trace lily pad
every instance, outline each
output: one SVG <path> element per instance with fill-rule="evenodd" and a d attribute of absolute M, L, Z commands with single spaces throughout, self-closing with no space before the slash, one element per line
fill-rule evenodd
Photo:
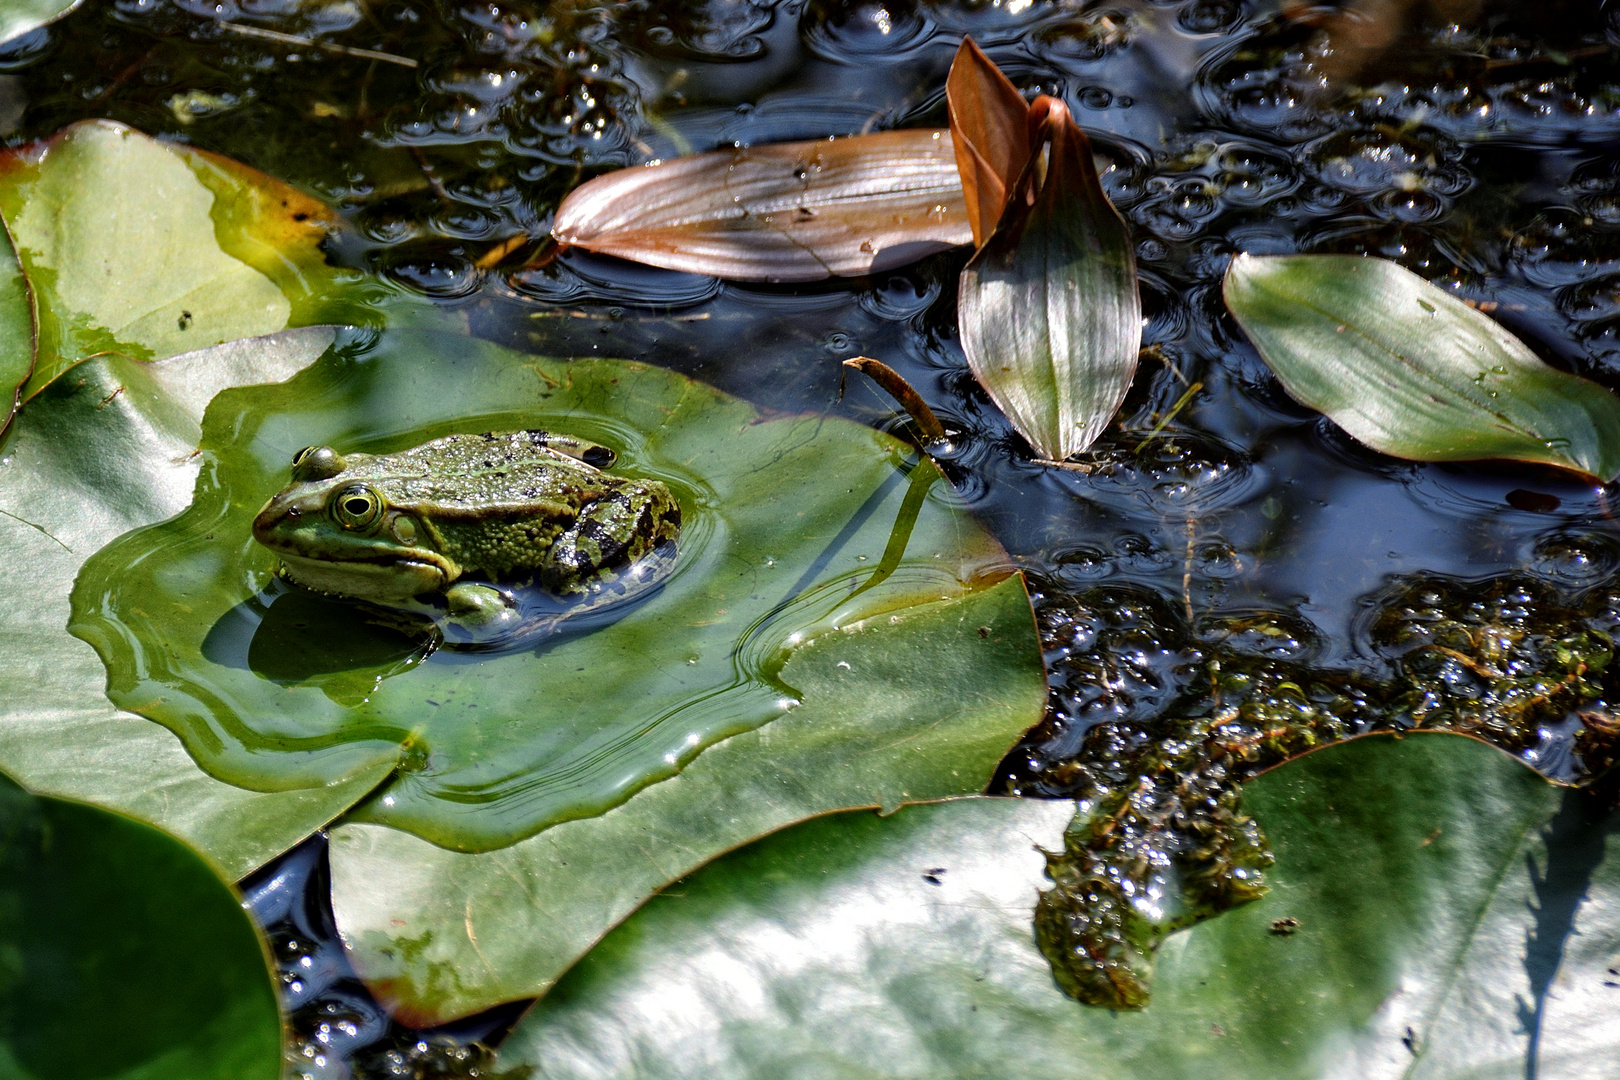
<path fill-rule="evenodd" d="M 68 368 L 90 356 L 117 352 L 138 360 L 158 359 L 237 339 L 265 335 L 288 327 L 359 320 L 359 309 L 343 301 L 344 285 L 358 284 L 361 276 L 327 267 L 320 246 L 337 220 L 325 206 L 284 184 L 219 156 L 155 140 L 109 120 L 73 124 L 50 139 L 0 154 L 0 209 L 36 308 L 37 352 L 19 396 L 25 401 Z M 14 287 L 0 284 L 0 315 L 9 338 L 20 338 L 24 326 L 12 311 Z"/>
<path fill-rule="evenodd" d="M 35 329 L 31 294 L 9 237 L 0 234 L 0 432 L 4 429 L 20 400 L 23 385 L 28 381 L 34 362 Z"/>
<path fill-rule="evenodd" d="M 263 944 L 235 894 L 193 851 L 155 829 L 91 806 L 29 794 L 0 776 L 0 1074 L 19 1080 L 275 1080 L 281 1073 L 281 1021 Z"/>
<path fill-rule="evenodd" d="M 92 648 L 68 635 L 69 595 L 76 575 L 89 555 L 127 531 L 165 518 L 185 509 L 208 454 L 198 452 L 199 427 L 208 399 L 224 387 L 287 378 L 315 360 L 333 339 L 331 328 L 314 327 L 231 344 L 146 365 L 115 354 L 89 361 L 42 391 L 8 434 L 0 460 L 0 598 L 7 615 L 0 625 L 0 767 L 41 793 L 87 800 L 155 824 L 204 851 L 229 878 L 245 873 L 317 829 L 375 785 L 391 766 L 384 764 L 334 787 L 260 795 L 205 776 L 172 735 L 141 717 L 116 709 L 104 694 L 105 670 Z"/>
<path fill-rule="evenodd" d="M 331 834 L 332 897 L 338 922 L 357 970 L 384 1001 L 414 1022 L 439 1021 L 545 991 L 597 939 L 663 885 L 722 853 L 790 823 L 856 805 L 882 807 L 981 791 L 1012 740 L 1039 716 L 1045 697 L 1045 681 L 1032 659 L 1033 625 L 1022 582 L 1010 579 L 992 588 L 847 624 L 797 646 L 778 676 L 803 703 L 766 726 L 712 746 L 674 778 L 648 788 L 599 817 L 563 823 L 505 850 L 475 855 L 452 853 L 397 830 L 362 824 L 343 824 Z"/>
<path fill-rule="evenodd" d="M 685 766 L 712 744 L 788 714 L 804 700 L 780 672 L 792 646 L 837 626 L 973 592 L 1006 576 L 1006 557 L 984 530 L 956 506 L 934 467 L 888 436 L 823 416 L 764 419 L 751 406 L 667 371 L 621 361 L 540 359 L 458 336 L 389 331 L 373 352 L 321 366 L 286 386 L 235 395 L 216 404 L 202 442 L 212 462 L 186 514 L 124 537 L 91 559 L 75 587 L 73 632 L 94 644 L 107 663 L 112 700 L 173 729 L 208 773 L 253 791 L 284 791 L 326 786 L 397 759 L 399 772 L 358 814 L 462 851 L 498 849 L 560 822 L 599 814 Z M 684 524 L 676 570 L 658 591 L 613 624 L 506 652 L 425 651 L 423 642 L 377 630 L 354 605 L 317 602 L 274 581 L 274 557 L 251 540 L 248 524 L 264 499 L 288 482 L 289 459 L 303 445 L 331 445 L 341 452 L 395 450 L 446 434 L 537 427 L 588 437 L 620 451 L 619 474 L 656 477 L 681 501 Z M 1030 629 L 1022 673 L 1039 668 L 1038 646 Z M 341 650 L 303 648 L 313 641 L 342 643 Z"/>
<path fill-rule="evenodd" d="M 13 40 L 67 15 L 80 6 L 83 0 L 9 0 L 0 11 L 0 44 Z"/>
<path fill-rule="evenodd" d="M 1351 740 L 1302 757 L 1245 784 L 1245 806 L 1261 819 L 1278 852 L 1268 896 L 1171 938 L 1162 951 L 1154 1002 L 1140 1013 L 1081 1007 L 1058 991 L 1029 929 L 1044 861 L 1036 847 L 1056 848 L 1069 809 L 1062 804 L 980 798 L 906 809 L 887 819 L 845 814 L 808 823 L 740 850 L 666 891 L 607 938 L 518 1024 L 499 1055 L 503 1067 L 534 1066 L 545 1078 L 650 1076 L 719 1079 L 790 1076 L 1164 1078 L 1611 1076 L 1615 1030 L 1607 1021 L 1612 944 L 1570 933 L 1611 926 L 1620 895 L 1613 851 L 1620 815 L 1587 819 L 1578 794 L 1549 783 L 1509 755 L 1463 736 L 1423 733 Z M 1586 1031 L 1565 1009 L 1583 1003 Z M 1566 1050 L 1552 1031 L 1579 1033 Z"/>
<path fill-rule="evenodd" d="M 1361 443 L 1393 456 L 1432 462 L 1497 458 L 1553 464 L 1609 481 L 1620 475 L 1620 399 L 1596 384 L 1548 366 L 1500 324 L 1395 263 L 1376 258 L 1328 255 L 1242 256 L 1233 259 L 1223 286 L 1227 305 L 1290 395 L 1336 422 Z"/>

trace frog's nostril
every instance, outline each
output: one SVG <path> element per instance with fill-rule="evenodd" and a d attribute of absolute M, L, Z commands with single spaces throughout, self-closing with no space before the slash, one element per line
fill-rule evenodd
<path fill-rule="evenodd" d="M 270 500 L 258 513 L 255 517 L 252 524 L 252 533 L 256 541 L 265 543 L 267 538 L 272 532 L 277 522 L 282 515 L 275 510 L 274 500 Z"/>

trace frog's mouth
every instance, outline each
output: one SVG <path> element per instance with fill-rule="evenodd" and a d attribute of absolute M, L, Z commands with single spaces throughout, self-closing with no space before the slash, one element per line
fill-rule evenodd
<path fill-rule="evenodd" d="M 351 537 L 334 552 L 332 543 L 323 544 L 318 530 L 297 519 L 313 516 L 320 509 L 307 498 L 302 501 L 284 494 L 271 499 L 256 516 L 251 529 L 255 540 L 280 558 L 285 577 L 297 584 L 320 593 L 384 603 L 402 603 L 422 594 L 441 592 L 461 575 L 461 568 L 452 560 L 429 548 L 372 542 L 363 537 Z"/>
<path fill-rule="evenodd" d="M 380 602 L 401 602 L 425 593 L 441 592 L 458 575 L 439 563 L 443 556 L 423 551 L 419 557 L 389 556 L 360 560 L 313 559 L 278 551 L 286 577 L 300 586 L 324 593 Z"/>

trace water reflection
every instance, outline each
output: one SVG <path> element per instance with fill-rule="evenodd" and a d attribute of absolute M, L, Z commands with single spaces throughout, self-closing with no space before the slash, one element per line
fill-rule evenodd
<path fill-rule="evenodd" d="M 351 602 L 323 597 L 274 579 L 265 589 L 221 615 L 210 628 L 201 645 L 202 655 L 213 663 L 254 672 L 258 676 L 284 686 L 312 683 L 324 676 L 358 673 L 378 680 L 408 668 L 425 656 L 433 644 L 432 623 L 423 618 L 412 618 L 401 613 L 394 619 Z"/>

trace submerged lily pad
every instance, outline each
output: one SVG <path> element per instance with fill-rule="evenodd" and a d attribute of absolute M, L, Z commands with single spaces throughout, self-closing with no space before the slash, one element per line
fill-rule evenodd
<path fill-rule="evenodd" d="M 884 434 L 823 416 L 765 420 L 747 404 L 666 371 L 620 361 L 548 361 L 447 334 L 389 332 L 371 355 L 321 366 L 286 386 L 233 395 L 216 403 L 203 442 L 212 462 L 187 513 L 120 539 L 90 560 L 75 589 L 73 632 L 92 642 L 107 662 L 113 701 L 173 729 L 209 774 L 261 792 L 320 787 L 397 759 L 398 773 L 360 814 L 461 851 L 498 848 L 566 820 L 600 814 L 651 783 L 674 775 L 710 745 L 790 713 L 802 700 L 780 669 L 793 645 L 839 625 L 969 593 L 1006 575 L 1005 557 L 983 529 L 948 500 L 949 487 L 927 461 L 905 470 L 907 449 Z M 286 484 L 291 455 L 306 444 L 365 451 L 397 450 L 447 433 L 546 427 L 603 442 L 621 453 L 616 473 L 656 477 L 677 493 L 685 521 L 676 568 L 664 585 L 614 624 L 502 653 L 433 652 L 373 625 L 356 605 L 314 604 L 273 581 L 273 556 L 250 540 L 249 522 L 265 498 Z M 1030 629 L 1023 672 L 1037 671 L 1040 657 Z"/>
<path fill-rule="evenodd" d="M 0 1075 L 17 1080 L 273 1080 L 281 1075 L 281 1022 L 264 947 L 235 893 L 193 851 L 155 829 L 90 806 L 28 794 L 0 775 Z"/>
<path fill-rule="evenodd" d="M 64 371 L 90 356 L 116 352 L 140 360 L 156 359 L 295 326 L 358 320 L 358 309 L 343 303 L 344 284 L 359 284 L 360 275 L 327 267 L 320 246 L 337 220 L 325 206 L 280 182 L 216 155 L 156 140 L 108 120 L 75 123 L 49 139 L 0 154 L 0 209 L 27 282 L 37 324 L 37 352 L 19 392 L 25 401 Z M 10 285 L 0 287 L 0 333 L 20 340 L 29 323 L 18 319 Z"/>
<path fill-rule="evenodd" d="M 1617 1041 L 1613 1025 L 1575 1022 L 1605 992 L 1613 945 L 1583 935 L 1613 926 L 1620 890 L 1612 849 L 1620 817 L 1586 818 L 1578 794 L 1548 783 L 1512 757 L 1462 735 L 1424 734 L 1356 739 L 1305 756 L 1245 784 L 1245 801 L 1275 841 L 1278 858 L 1267 897 L 1175 936 L 1163 948 L 1153 1004 L 1138 1013 L 1081 1007 L 1060 993 L 1029 928 L 1044 861 L 1036 847 L 1056 848 L 1069 807 L 1040 801 L 973 799 L 905 809 L 887 820 L 852 814 L 812 821 L 726 857 L 661 895 L 606 939 L 520 1022 L 501 1050 L 500 1066 L 536 1066 L 546 1078 L 649 1076 L 736 1080 L 801 1075 L 912 1078 L 1152 1078 L 1204 1080 L 1332 1076 L 1435 1078 L 1492 1075 L 1607 1076 Z"/>
<path fill-rule="evenodd" d="M 229 876 L 240 876 L 300 840 L 358 799 L 388 771 L 388 762 L 336 785 L 266 795 L 244 790 L 204 775 L 172 734 L 111 704 L 104 693 L 105 669 L 92 649 L 68 634 L 69 595 L 76 575 L 90 554 L 127 531 L 169 517 L 185 508 L 208 455 L 198 452 L 199 426 L 208 399 L 227 386 L 286 379 L 316 359 L 332 340 L 333 330 L 314 326 L 146 364 L 115 355 L 90 360 L 39 393 L 7 435 L 0 461 L 0 593 L 0 687 L 0 767 L 38 792 L 90 801 L 156 824 L 202 850 Z"/>

